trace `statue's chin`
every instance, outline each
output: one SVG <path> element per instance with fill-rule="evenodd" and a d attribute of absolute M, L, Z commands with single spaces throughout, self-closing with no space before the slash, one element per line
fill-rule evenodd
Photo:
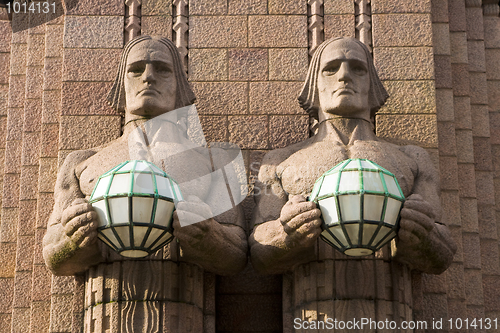
<path fill-rule="evenodd" d="M 360 118 L 370 120 L 370 110 L 366 108 L 361 108 L 355 105 L 342 105 L 335 108 L 327 109 L 323 111 L 325 119 L 332 118 Z"/>
<path fill-rule="evenodd" d="M 370 109 L 368 101 L 364 96 L 353 95 L 343 94 L 330 99 L 322 101 L 320 100 L 321 109 L 325 114 L 325 118 L 331 118 L 333 114 L 335 117 L 358 118 L 363 118 L 370 119 Z"/>
<path fill-rule="evenodd" d="M 129 109 L 125 108 L 127 114 L 128 113 L 131 115 L 136 116 L 142 118 L 152 118 L 173 110 L 173 108 L 170 108 L 153 104 L 152 104 L 145 103 L 135 108 Z"/>

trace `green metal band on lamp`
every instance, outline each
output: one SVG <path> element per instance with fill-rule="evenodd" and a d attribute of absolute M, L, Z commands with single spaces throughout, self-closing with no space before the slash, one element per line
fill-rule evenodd
<path fill-rule="evenodd" d="M 136 258 L 143 257 L 153 253 L 166 244 L 173 240 L 172 218 L 175 207 L 174 203 L 183 199 L 178 184 L 167 174 L 151 162 L 140 160 L 133 160 L 122 163 L 100 176 L 93 190 L 89 202 L 97 212 L 99 224 L 98 229 L 98 236 L 104 243 L 123 256 Z"/>
<path fill-rule="evenodd" d="M 317 204 L 321 211 L 323 221 L 321 238 L 333 247 L 345 254 L 353 256 L 362 256 L 371 254 L 379 249 L 395 237 L 399 226 L 400 214 L 405 198 L 395 176 L 384 168 L 371 161 L 364 159 L 349 159 L 339 163 L 333 168 L 326 172 L 316 181 L 309 199 Z"/>

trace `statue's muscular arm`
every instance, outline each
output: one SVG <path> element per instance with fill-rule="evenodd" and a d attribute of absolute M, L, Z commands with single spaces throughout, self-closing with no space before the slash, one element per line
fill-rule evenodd
<path fill-rule="evenodd" d="M 414 146 L 405 146 L 401 150 L 416 161 L 418 168 L 412 193 L 407 199 L 401 212 L 400 229 L 397 240 L 397 250 L 395 259 L 423 272 L 434 274 L 440 274 L 449 267 L 457 248 L 446 225 L 440 223 L 441 211 L 438 190 L 439 178 L 427 152 L 422 148 Z"/>
<path fill-rule="evenodd" d="M 228 186 L 235 185 L 228 179 L 234 180 L 236 176 L 236 171 L 230 168 L 232 158 L 228 153 L 220 149 L 211 148 L 211 155 L 218 165 L 225 166 L 226 178 L 220 173 L 213 173 L 208 195 L 202 200 L 194 195 L 188 195 L 185 201 L 181 201 L 177 204 L 173 222 L 174 234 L 179 241 L 182 260 L 199 265 L 205 269 L 220 275 L 226 275 L 235 274 L 243 270 L 247 263 L 247 255 L 248 249 L 247 236 L 244 226 L 244 217 L 241 204 L 213 217 L 213 208 L 218 212 L 223 211 L 228 208 L 227 203 Z M 181 228 L 180 221 L 191 224 Z"/>
<path fill-rule="evenodd" d="M 67 158 L 59 171 L 54 192 L 54 208 L 48 222 L 47 232 L 43 240 L 43 254 L 47 265 L 55 275 L 71 275 L 83 272 L 91 266 L 96 264 L 102 260 L 97 243 L 97 218 L 96 214 L 86 200 L 80 188 L 77 168 L 79 164 L 95 154 L 94 150 L 74 151 Z"/>
<path fill-rule="evenodd" d="M 191 219 L 198 221 L 203 219 L 199 217 L 211 216 L 210 207 L 198 198 L 194 196 L 190 196 L 187 201 L 178 203 L 174 216 L 174 234 L 180 242 L 181 254 L 182 260 L 192 263 L 195 263 L 207 270 L 222 275 L 228 275 L 235 274 L 243 270 L 247 262 L 247 247 L 246 234 L 242 226 L 244 219 L 242 209 L 239 205 L 228 211 L 213 218 L 209 218 L 197 223 L 182 227 L 179 222 L 180 217 L 183 221 L 188 221 Z M 224 188 L 219 190 L 228 190 Z"/>
<path fill-rule="evenodd" d="M 249 239 L 252 263 L 255 269 L 263 273 L 272 274 L 282 273 L 301 263 L 314 260 L 315 256 L 315 250 L 314 245 L 321 231 L 320 211 L 314 203 L 306 201 L 303 196 L 288 196 L 281 183 L 281 179 L 276 175 L 276 167 L 291 154 L 289 150 L 285 149 L 270 152 L 265 157 L 259 172 L 258 180 L 255 185 L 255 200 L 257 205 L 252 218 L 253 231 Z"/>

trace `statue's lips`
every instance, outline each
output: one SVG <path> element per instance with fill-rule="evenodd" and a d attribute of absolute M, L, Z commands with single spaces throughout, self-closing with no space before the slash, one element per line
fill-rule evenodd
<path fill-rule="evenodd" d="M 149 88 L 147 89 L 141 90 L 138 95 L 138 96 L 143 95 L 156 95 L 160 93 L 158 91 L 154 89 Z"/>
<path fill-rule="evenodd" d="M 338 95 L 354 95 L 355 93 L 355 91 L 353 89 L 349 88 L 340 88 L 334 91 Z"/>

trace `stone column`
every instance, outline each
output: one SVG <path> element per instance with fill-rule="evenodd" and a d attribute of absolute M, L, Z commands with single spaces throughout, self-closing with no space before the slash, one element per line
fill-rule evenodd
<path fill-rule="evenodd" d="M 284 283 L 284 293 L 291 292 L 292 301 L 289 308 L 284 308 L 285 312 L 293 313 L 293 318 L 287 318 L 291 323 L 295 317 L 310 321 L 314 320 L 325 321 L 329 318 L 346 322 L 353 319 L 367 318 L 377 321 L 393 320 L 399 322 L 412 319 L 412 297 L 410 272 L 408 268 L 391 261 L 389 245 L 377 252 L 375 256 L 357 259 L 340 254 L 323 241 L 318 240 L 319 261 L 298 266 L 293 273 L 293 281 L 289 284 Z M 359 332 L 373 332 L 368 327 Z M 309 332 L 309 330 L 291 330 L 295 332 Z M 321 329 L 316 332 L 328 332 L 328 329 Z"/>
<path fill-rule="evenodd" d="M 175 262 L 171 260 L 154 259 L 156 260 L 130 260 L 101 264 L 90 269 L 86 274 L 85 291 L 85 333 L 115 332 L 130 333 L 150 333 L 203 332 L 203 270 L 197 266 L 192 264 Z"/>
<path fill-rule="evenodd" d="M 485 65 L 486 71 L 488 100 L 489 122 L 492 165 L 495 205 L 492 214 L 496 221 L 496 229 L 500 229 L 500 174 L 499 170 L 500 162 L 500 54 L 500 19 L 499 15 L 500 9 L 498 2 L 494 1 L 483 1 L 483 13 L 485 56 L 486 61 Z M 500 286 L 499 254 L 500 250 L 494 249 L 498 243 L 498 234 L 490 233 L 488 239 L 490 237 L 489 246 L 485 247 L 485 254 L 491 253 L 489 264 L 495 269 L 489 269 L 487 274 L 483 274 L 485 313 L 485 317 L 500 317 Z"/>

